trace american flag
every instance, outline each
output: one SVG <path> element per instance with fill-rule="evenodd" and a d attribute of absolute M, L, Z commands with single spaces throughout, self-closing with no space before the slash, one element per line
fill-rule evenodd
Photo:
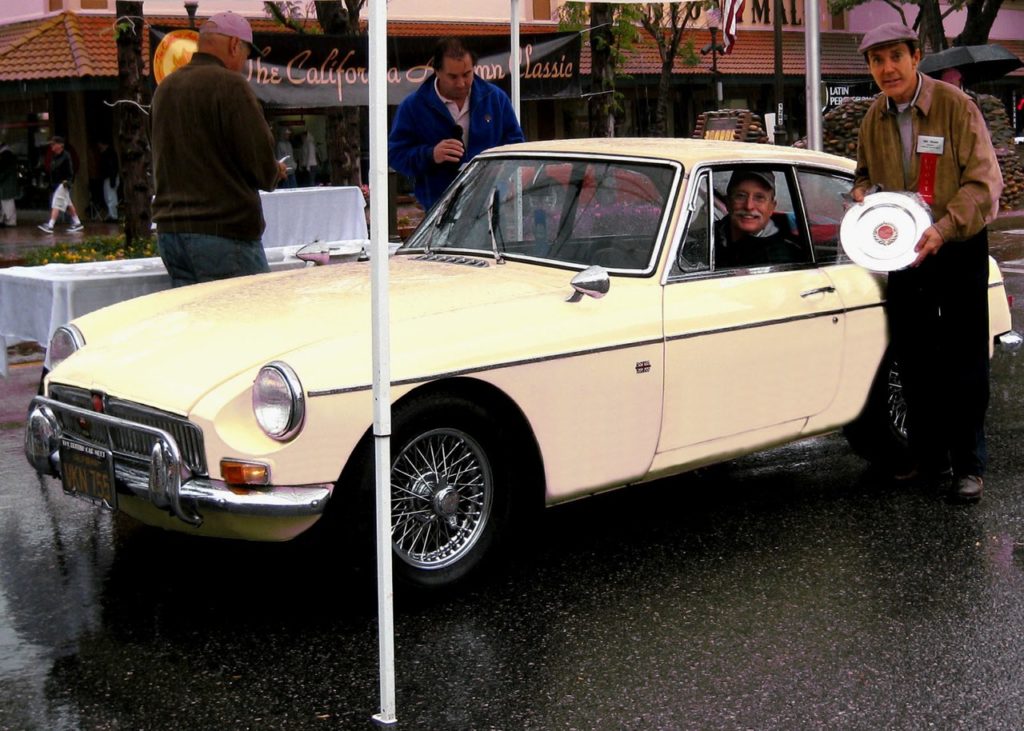
<path fill-rule="evenodd" d="M 745 0 L 722 0 L 722 12 L 723 54 L 730 54 L 734 44 L 738 22 L 742 16 L 745 4 Z"/>

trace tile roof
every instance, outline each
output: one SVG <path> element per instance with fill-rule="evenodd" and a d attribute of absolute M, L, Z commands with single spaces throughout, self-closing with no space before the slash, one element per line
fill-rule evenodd
<path fill-rule="evenodd" d="M 68 11 L 47 18 L 0 25 L 0 82 L 117 76 L 117 56 L 113 15 L 79 15 Z M 389 21 L 389 36 L 426 36 L 456 34 L 465 35 L 508 35 L 508 23 L 412 21 Z M 189 21 L 183 16 L 146 16 L 145 22 L 152 26 L 187 27 Z M 255 32 L 289 32 L 268 18 L 249 18 Z M 521 33 L 543 33 L 558 30 L 554 23 L 527 23 L 521 25 Z M 143 56 L 147 75 L 149 58 L 149 33 L 143 35 Z"/>
<path fill-rule="evenodd" d="M 112 15 L 82 15 L 64 12 L 51 17 L 0 26 L 0 82 L 95 78 L 107 80 L 117 77 L 117 57 Z M 731 54 L 717 56 L 718 71 L 725 76 L 773 77 L 774 35 L 771 30 L 741 29 Z M 843 32 L 822 32 L 820 36 L 821 74 L 825 77 L 866 77 L 867 73 L 862 57 L 856 50 L 860 35 Z M 388 34 L 394 37 L 450 35 L 508 35 L 508 23 L 494 22 L 388 21 Z M 621 72 L 635 76 L 660 75 L 661 64 L 655 42 L 642 31 L 635 48 L 629 55 Z M 803 32 L 783 32 L 783 69 L 786 76 L 801 77 L 807 72 Z M 701 57 L 696 66 L 687 66 L 677 57 L 673 73 L 683 76 L 708 75 L 712 58 Z M 146 16 L 149 25 L 185 27 L 188 21 L 184 16 Z M 703 28 L 687 30 L 685 36 L 698 50 L 710 40 L 709 33 Z M 523 34 L 557 32 L 555 23 L 523 23 L 520 30 Z M 281 32 L 282 28 L 269 18 L 250 18 L 255 32 Z M 1001 44 L 1020 57 L 1024 57 L 1024 40 L 999 40 Z M 582 75 L 590 72 L 589 46 L 584 43 L 580 66 Z M 148 74 L 149 40 L 147 32 L 143 37 L 143 54 Z M 1024 76 L 1022 69 L 1014 72 L 1013 76 Z"/>
<path fill-rule="evenodd" d="M 731 54 L 717 56 L 717 69 L 720 74 L 734 76 L 738 75 L 771 77 L 774 73 L 774 32 L 769 30 L 741 30 L 736 37 Z M 820 35 L 821 74 L 831 76 L 868 76 L 862 56 L 856 52 L 860 36 L 841 32 L 825 32 Z M 655 42 L 646 32 L 641 32 L 635 47 L 626 57 L 623 73 L 634 75 L 660 74 L 661 62 Z M 782 32 L 784 75 L 804 77 L 807 67 L 803 32 Z M 678 56 L 673 65 L 674 75 L 708 75 L 713 62 L 710 54 L 699 58 L 697 65 L 688 67 Z M 690 39 L 697 51 L 710 42 L 710 33 L 704 29 L 690 29 L 684 32 L 683 43 Z M 581 74 L 590 74 L 590 57 L 587 51 L 581 59 Z"/>
<path fill-rule="evenodd" d="M 992 42 L 1002 46 L 1018 57 L 1020 59 L 1024 60 L 1024 39 L 1017 40 L 1000 39 Z M 1007 75 L 1018 78 L 1024 77 L 1024 67 L 1022 67 Z"/>

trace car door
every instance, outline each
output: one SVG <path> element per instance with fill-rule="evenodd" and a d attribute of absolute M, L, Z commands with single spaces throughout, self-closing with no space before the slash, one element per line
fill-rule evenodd
<path fill-rule="evenodd" d="M 799 436 L 808 418 L 828 407 L 839 383 L 843 341 L 843 313 L 831 280 L 813 261 L 807 228 L 795 197 L 793 172 L 780 165 L 770 169 L 777 182 L 777 219 L 790 225 L 802 251 L 800 262 L 731 268 L 716 267 L 713 240 L 716 224 L 727 215 L 723 191 L 732 169 L 698 169 L 688 195 L 688 225 L 664 284 L 665 399 L 659 454 L 687 451 L 667 464 L 711 459 L 717 455 L 736 453 Z"/>

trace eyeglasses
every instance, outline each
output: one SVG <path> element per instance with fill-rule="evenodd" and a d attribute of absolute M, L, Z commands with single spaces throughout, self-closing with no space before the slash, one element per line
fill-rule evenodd
<path fill-rule="evenodd" d="M 768 194 L 759 192 L 751 194 L 741 191 L 737 191 L 729 194 L 729 198 L 732 202 L 740 204 L 746 203 L 748 200 L 752 200 L 755 204 L 762 205 L 771 201 L 772 197 Z"/>

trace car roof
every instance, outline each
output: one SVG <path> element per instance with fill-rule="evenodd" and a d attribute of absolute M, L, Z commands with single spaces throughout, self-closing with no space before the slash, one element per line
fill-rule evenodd
<path fill-rule="evenodd" d="M 488 150 L 486 154 L 506 154 L 512 152 L 547 153 L 558 155 L 591 154 L 644 157 L 680 162 L 687 171 L 700 163 L 739 162 L 765 163 L 776 162 L 814 164 L 853 170 L 856 164 L 847 158 L 800 148 L 762 144 L 682 138 L 590 138 L 538 141 L 502 146 Z"/>

